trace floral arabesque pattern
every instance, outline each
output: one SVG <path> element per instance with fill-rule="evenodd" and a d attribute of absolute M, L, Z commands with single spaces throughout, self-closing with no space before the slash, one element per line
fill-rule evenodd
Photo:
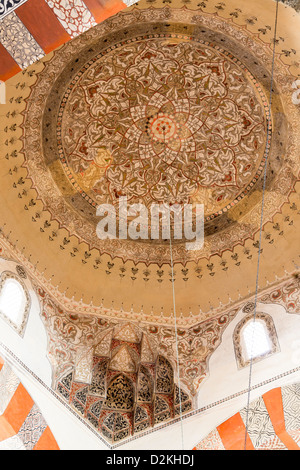
<path fill-rule="evenodd" d="M 49 6 L 54 12 L 60 22 L 64 28 L 69 34 L 72 38 L 77 36 L 86 31 L 97 24 L 93 16 L 86 6 L 82 0 L 46 0 Z"/>
<path fill-rule="evenodd" d="M 105 202 L 117 204 L 120 196 L 126 196 L 131 202 L 141 202 L 148 207 L 152 202 L 185 203 L 193 201 L 205 203 L 206 212 L 212 212 L 235 200 L 249 182 L 261 171 L 264 148 L 265 122 L 263 95 L 255 89 L 255 80 L 242 64 L 224 51 L 200 41 L 179 40 L 162 34 L 133 40 L 111 47 L 88 62 L 74 78 L 65 93 L 58 118 L 57 137 L 60 156 L 63 167 L 70 181 L 82 196 L 93 205 Z"/>
<path fill-rule="evenodd" d="M 169 420 L 192 409 L 192 402 L 188 394 L 174 384 L 174 372 L 171 363 L 164 357 L 160 355 L 152 355 L 151 363 L 147 362 L 148 355 L 143 354 L 141 345 L 145 343 L 138 330 L 134 336 L 134 326 L 128 324 L 121 328 L 116 328 L 115 334 L 111 336 L 111 348 L 106 357 L 101 357 L 94 355 L 91 373 L 87 372 L 78 377 L 91 377 L 90 384 L 77 381 L 77 368 L 82 368 L 82 364 L 75 363 L 75 367 L 57 381 L 56 390 L 68 403 L 110 442 L 116 442 L 158 424 Z M 126 354 L 116 362 L 114 352 L 126 350 Z M 128 370 L 128 361 L 134 362 L 134 370 Z M 136 340 L 135 344 L 123 340 L 130 338 Z M 95 352 L 101 349 L 98 344 L 93 347 Z M 88 368 L 88 361 L 83 361 L 84 366 Z"/>

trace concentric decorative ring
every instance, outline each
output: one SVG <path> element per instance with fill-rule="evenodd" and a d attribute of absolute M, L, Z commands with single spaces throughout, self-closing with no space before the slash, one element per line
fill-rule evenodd
<path fill-rule="evenodd" d="M 207 222 L 225 213 L 243 199 L 258 179 L 264 167 L 266 143 L 266 122 L 269 112 L 267 100 L 262 89 L 244 65 L 230 53 L 213 44 L 188 36 L 164 33 L 141 36 L 113 45 L 89 60 L 73 78 L 63 95 L 57 121 L 57 139 L 59 156 L 66 175 L 76 191 L 93 207 L 103 203 L 117 204 L 120 196 L 127 196 L 129 202 L 143 203 L 147 208 L 152 203 L 203 203 Z"/>

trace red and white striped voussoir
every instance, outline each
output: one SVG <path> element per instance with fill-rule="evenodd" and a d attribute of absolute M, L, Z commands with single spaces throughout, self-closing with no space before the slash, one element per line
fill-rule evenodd
<path fill-rule="evenodd" d="M 53 50 L 113 15 L 127 7 L 126 3 L 131 4 L 136 2 L 127 0 L 108 0 L 11 0 L 6 8 L 7 2 L 0 6 L 0 80 L 5 81 L 13 76 Z"/>
<path fill-rule="evenodd" d="M 0 357 L 0 450 L 59 450 L 59 447 L 54 437 L 41 412 L 8 363 Z"/>

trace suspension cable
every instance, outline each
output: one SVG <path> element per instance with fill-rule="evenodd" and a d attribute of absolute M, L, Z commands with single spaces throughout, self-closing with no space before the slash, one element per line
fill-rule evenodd
<path fill-rule="evenodd" d="M 173 259 L 172 236 L 172 232 L 170 228 L 169 240 L 170 238 L 170 262 L 171 266 L 172 284 L 172 294 L 173 302 L 174 322 L 175 334 L 176 350 L 177 372 L 178 389 L 179 391 L 178 395 L 179 395 L 180 414 L 181 428 L 181 432 L 182 450 L 184 450 L 184 441 L 183 426 L 182 403 L 181 391 L 180 382 L 180 375 L 179 358 L 178 339 L 177 328 L 176 305 L 175 289 L 174 280 L 174 266 Z M 165 135 L 166 137 L 165 131 L 165 127 L 163 127 L 164 145 L 166 147 Z"/>
<path fill-rule="evenodd" d="M 258 292 L 258 287 L 260 264 L 260 259 L 262 240 L 263 217 L 264 213 L 264 205 L 266 182 L 268 158 L 271 144 L 270 140 L 271 120 L 271 110 L 273 90 L 274 73 L 275 57 L 275 53 L 277 33 L 278 15 L 278 6 L 279 0 L 276 0 L 276 7 L 274 31 L 273 44 L 273 49 L 272 64 L 271 75 L 270 90 L 269 103 L 267 127 L 267 144 L 266 148 L 263 181 L 261 212 L 259 235 L 259 243 L 258 252 L 257 269 L 256 278 L 255 297 L 254 304 L 253 323 L 255 323 L 256 317 L 257 302 Z M 254 334 L 255 330 L 253 327 L 252 334 L 250 360 L 249 381 L 248 386 L 247 407 L 246 416 L 245 433 L 244 450 L 246 450 L 248 432 L 249 424 L 249 413 L 250 399 L 252 380 L 253 352 L 254 338 Z"/>
<path fill-rule="evenodd" d="M 175 290 L 174 279 L 174 269 L 173 258 L 172 239 L 172 235 L 170 232 L 170 259 L 171 263 L 172 285 L 173 307 L 174 317 L 175 337 L 176 343 L 177 375 L 179 394 L 180 413 L 181 427 L 182 450 L 184 450 L 184 443 L 183 426 L 182 403 L 181 391 L 180 382 L 180 374 L 179 359 L 178 338 L 177 329 L 176 306 Z"/>

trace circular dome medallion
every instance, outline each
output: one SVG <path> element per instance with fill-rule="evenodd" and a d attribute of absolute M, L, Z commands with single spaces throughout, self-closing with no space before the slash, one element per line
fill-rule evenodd
<path fill-rule="evenodd" d="M 266 149 L 270 148 L 271 134 L 266 132 L 269 115 L 268 101 L 263 91 L 269 84 L 265 67 L 257 62 L 254 48 L 236 48 L 236 40 L 203 26 L 194 28 L 190 23 L 173 24 L 172 33 L 162 11 L 158 11 L 159 21 L 148 23 L 139 17 L 139 13 L 124 13 L 118 17 L 122 24 L 105 22 L 60 49 L 46 61 L 29 96 L 23 127 L 27 169 L 36 190 L 46 209 L 58 223 L 59 227 L 102 254 L 148 264 L 170 262 L 169 240 L 159 239 L 102 239 L 97 236 L 97 207 L 103 203 L 115 205 L 117 216 L 120 198 L 126 196 L 129 205 L 141 202 L 149 209 L 152 204 L 192 204 L 196 212 L 196 204 L 203 204 L 205 216 L 204 249 L 190 252 L 186 251 L 186 239 L 174 239 L 173 260 L 184 263 L 190 259 L 197 260 L 222 251 L 252 236 L 257 227 L 252 222 L 260 211 L 258 200 L 261 189 L 261 175 L 265 166 Z M 274 137 L 268 163 L 268 188 L 273 185 L 273 177 L 278 174 L 275 158 L 279 144 Z M 278 209 L 278 205 L 271 203 L 268 212 L 271 217 Z M 225 41 L 227 50 L 221 46 Z"/>
<path fill-rule="evenodd" d="M 153 203 L 204 204 L 206 221 L 216 217 L 227 211 L 241 200 L 253 186 L 263 169 L 266 144 L 266 120 L 268 116 L 268 105 L 266 97 L 253 76 L 240 61 L 219 47 L 207 42 L 182 35 L 161 33 L 137 37 L 109 47 L 91 59 L 76 73 L 63 93 L 57 121 L 57 147 L 64 172 L 76 192 L 94 208 L 103 203 L 118 204 L 119 196 L 126 196 L 129 204 L 142 203 L 148 208 Z"/>

